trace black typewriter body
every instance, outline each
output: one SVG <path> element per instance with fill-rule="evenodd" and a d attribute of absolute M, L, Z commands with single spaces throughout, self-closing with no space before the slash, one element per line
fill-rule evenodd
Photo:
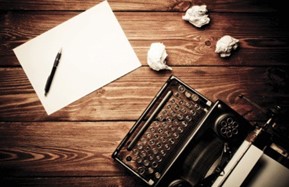
<path fill-rule="evenodd" d="M 214 103 L 198 92 L 187 85 L 175 76 L 171 76 L 166 82 L 146 109 L 116 149 L 111 156 L 133 174 L 142 180 L 149 186 L 167 186 L 171 187 L 184 186 L 209 186 L 216 176 L 220 173 L 239 146 L 253 128 L 246 120 L 222 101 L 218 100 Z"/>

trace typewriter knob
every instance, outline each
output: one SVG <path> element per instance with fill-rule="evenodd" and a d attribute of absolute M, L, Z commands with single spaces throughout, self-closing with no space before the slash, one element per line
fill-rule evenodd
<path fill-rule="evenodd" d="M 215 132 L 223 138 L 226 139 L 231 139 L 237 136 L 238 136 L 239 132 L 239 124 L 237 120 L 236 122 L 235 116 L 229 113 L 225 113 L 227 114 L 223 114 L 217 118 L 214 128 Z"/>
<path fill-rule="evenodd" d="M 172 181 L 169 185 L 168 187 L 192 187 L 192 185 L 187 181 L 183 179 L 177 179 L 173 181 Z"/>

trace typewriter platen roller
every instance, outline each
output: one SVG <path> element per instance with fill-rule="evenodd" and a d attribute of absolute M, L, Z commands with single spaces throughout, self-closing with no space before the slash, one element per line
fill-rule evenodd
<path fill-rule="evenodd" d="M 213 103 L 201 94 L 187 85 L 175 76 L 171 76 L 164 85 L 114 152 L 112 157 L 140 179 L 150 186 L 193 186 L 210 181 L 218 171 L 222 167 L 226 164 L 226 160 L 232 155 L 234 151 L 244 139 L 251 128 L 250 124 L 223 102 L 219 101 Z"/>

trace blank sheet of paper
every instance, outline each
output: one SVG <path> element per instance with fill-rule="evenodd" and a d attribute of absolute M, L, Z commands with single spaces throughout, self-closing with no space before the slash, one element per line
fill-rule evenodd
<path fill-rule="evenodd" d="M 44 107 L 48 115 L 53 113 L 60 109 L 103 86 L 115 80 L 141 66 L 141 64 L 110 7 L 107 1 L 103 1 L 95 6 L 25 43 L 17 47 L 13 50 L 40 100 Z M 47 79 L 51 71 L 56 54 L 62 47 L 62 55 L 49 92 L 46 97 L 44 90 Z"/>

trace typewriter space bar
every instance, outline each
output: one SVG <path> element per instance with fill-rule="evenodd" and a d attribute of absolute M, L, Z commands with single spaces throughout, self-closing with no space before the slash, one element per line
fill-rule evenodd
<path fill-rule="evenodd" d="M 168 92 L 160 103 L 154 111 L 146 122 L 142 127 L 137 134 L 130 143 L 127 148 L 129 150 L 131 150 L 134 146 L 140 137 L 148 127 L 151 121 L 158 113 L 163 106 L 171 96 L 172 95 L 172 91 L 171 90 L 169 91 Z"/>

